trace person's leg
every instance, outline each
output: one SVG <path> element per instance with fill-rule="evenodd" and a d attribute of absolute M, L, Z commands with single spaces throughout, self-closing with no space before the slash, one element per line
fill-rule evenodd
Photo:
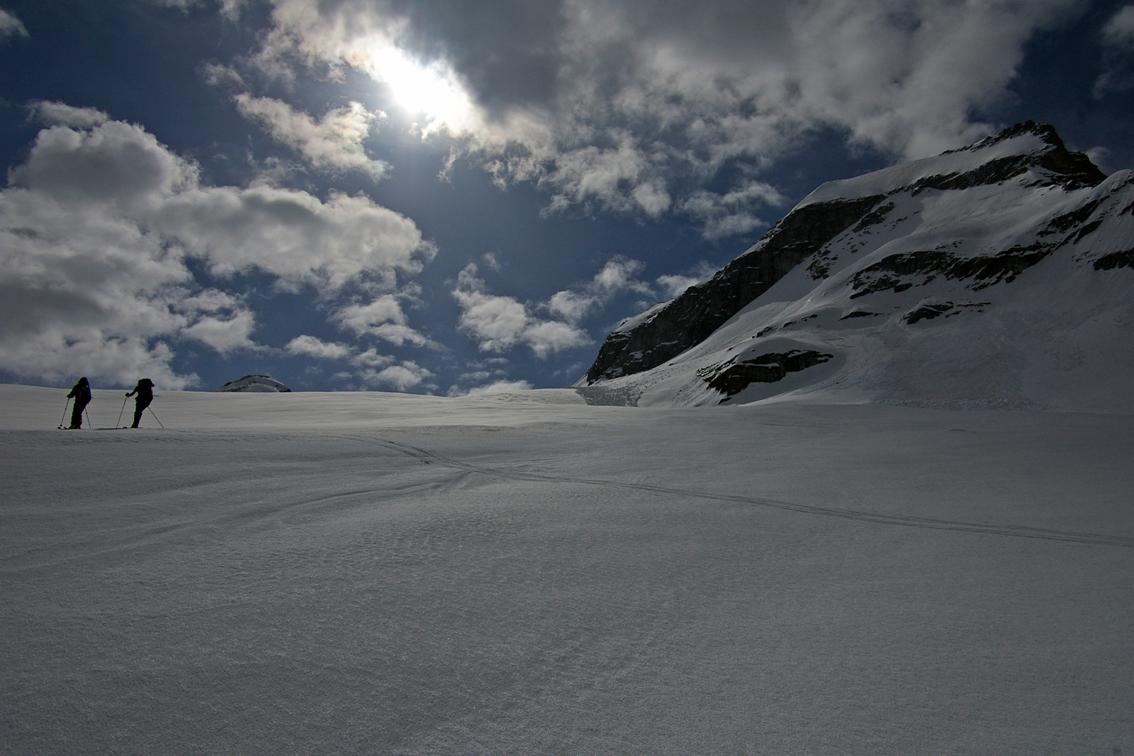
<path fill-rule="evenodd" d="M 143 413 L 147 405 L 142 403 L 141 401 L 136 401 L 136 403 L 133 421 L 131 428 L 138 428 Z"/>
<path fill-rule="evenodd" d="M 70 425 L 70 429 L 77 429 L 81 428 L 82 422 L 82 414 L 86 405 L 75 401 L 73 407 Z"/>

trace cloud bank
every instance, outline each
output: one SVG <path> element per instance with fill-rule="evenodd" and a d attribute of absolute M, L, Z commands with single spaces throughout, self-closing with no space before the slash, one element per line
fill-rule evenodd
<path fill-rule="evenodd" d="M 172 152 L 139 126 L 105 119 L 100 112 L 53 103 L 37 103 L 38 117 L 59 124 L 40 131 L 25 161 L 10 171 L 8 184 L 0 193 L 0 368 L 19 376 L 62 380 L 77 373 L 125 384 L 145 373 L 167 389 L 194 385 L 196 376 L 178 373 L 172 365 L 177 343 L 201 343 L 221 353 L 256 348 L 254 315 L 237 297 L 199 285 L 188 263 L 195 260 L 222 281 L 241 273 L 258 272 L 287 287 L 312 286 L 327 295 L 349 286 L 394 288 L 400 275 L 416 274 L 436 253 L 412 221 L 363 197 L 330 193 L 325 200 L 302 191 L 261 186 L 211 186 L 201 183 L 198 166 Z"/>
<path fill-rule="evenodd" d="M 22 37 L 26 38 L 30 36 L 26 27 L 19 18 L 10 12 L 0 8 L 0 43 L 11 37 Z"/>
<path fill-rule="evenodd" d="M 286 79 L 300 67 L 318 68 L 328 75 L 352 69 L 387 86 L 395 101 L 407 81 L 426 94 L 413 106 L 430 121 L 429 133 L 445 132 L 457 143 L 457 155 L 480 164 L 501 186 L 528 181 L 547 191 L 549 213 L 576 208 L 654 216 L 681 211 L 702 222 L 708 239 L 747 233 L 764 224 L 760 211 L 782 201 L 776 189 L 748 174 L 711 198 L 705 194 L 707 182 L 737 160 L 755 172 L 765 171 L 822 129 L 841 131 L 848 143 L 899 157 L 919 157 L 972 141 L 995 127 L 978 116 L 982 108 L 1006 94 L 1032 35 L 1082 10 L 1073 0 L 961 0 L 945 3 L 928 0 L 745 1 L 624 3 L 613 0 L 550 0 L 544 3 L 502 0 L 488 13 L 477 3 L 340 0 L 271 0 L 271 26 L 254 58 L 261 70 Z M 1119 15 L 1108 29 L 1110 37 L 1123 37 L 1126 17 Z"/>

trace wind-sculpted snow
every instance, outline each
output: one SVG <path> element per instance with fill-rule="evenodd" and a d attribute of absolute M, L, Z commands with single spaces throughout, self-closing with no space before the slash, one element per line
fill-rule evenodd
<path fill-rule="evenodd" d="M 159 393 L 153 405 L 168 429 L 55 431 L 64 391 L 5 386 L 0 388 L 0 716 L 3 752 L 891 752 L 1113 752 L 1132 743 L 1134 521 L 1130 511 L 1134 422 L 1122 415 L 942 410 L 783 402 L 715 410 L 592 406 L 571 389 L 456 399 L 385 394 Z M 120 392 L 96 390 L 91 412 L 96 424 L 120 404 Z"/>

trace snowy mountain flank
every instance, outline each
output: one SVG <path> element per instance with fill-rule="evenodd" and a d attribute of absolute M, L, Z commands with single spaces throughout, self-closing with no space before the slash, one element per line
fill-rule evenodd
<path fill-rule="evenodd" d="M 288 386 L 268 375 L 260 374 L 250 374 L 233 381 L 227 382 L 218 390 L 224 392 L 246 392 L 261 393 L 290 392 L 291 390 Z"/>
<path fill-rule="evenodd" d="M 606 339 L 580 390 L 588 398 L 618 397 L 630 403 L 676 405 L 744 403 L 779 395 L 817 392 L 853 400 L 960 407 L 1031 406 L 1054 409 L 1134 409 L 1127 377 L 1134 368 L 1134 298 L 1134 172 L 1125 170 L 1106 177 L 1085 155 L 1069 151 L 1052 127 L 1027 121 L 961 149 L 818 187 L 755 244 L 707 281 L 620 324 Z"/>

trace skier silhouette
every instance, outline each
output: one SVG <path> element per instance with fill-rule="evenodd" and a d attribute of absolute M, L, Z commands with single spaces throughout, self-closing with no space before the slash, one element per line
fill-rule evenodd
<path fill-rule="evenodd" d="M 143 413 L 153 400 L 153 382 L 147 378 L 142 378 L 138 382 L 135 388 L 124 396 L 129 397 L 136 394 L 135 412 L 131 428 L 138 428 Z"/>
<path fill-rule="evenodd" d="M 91 391 L 87 377 L 81 377 L 66 397 L 73 398 L 74 402 L 69 429 L 80 429 L 82 425 L 83 412 L 92 399 Z"/>

